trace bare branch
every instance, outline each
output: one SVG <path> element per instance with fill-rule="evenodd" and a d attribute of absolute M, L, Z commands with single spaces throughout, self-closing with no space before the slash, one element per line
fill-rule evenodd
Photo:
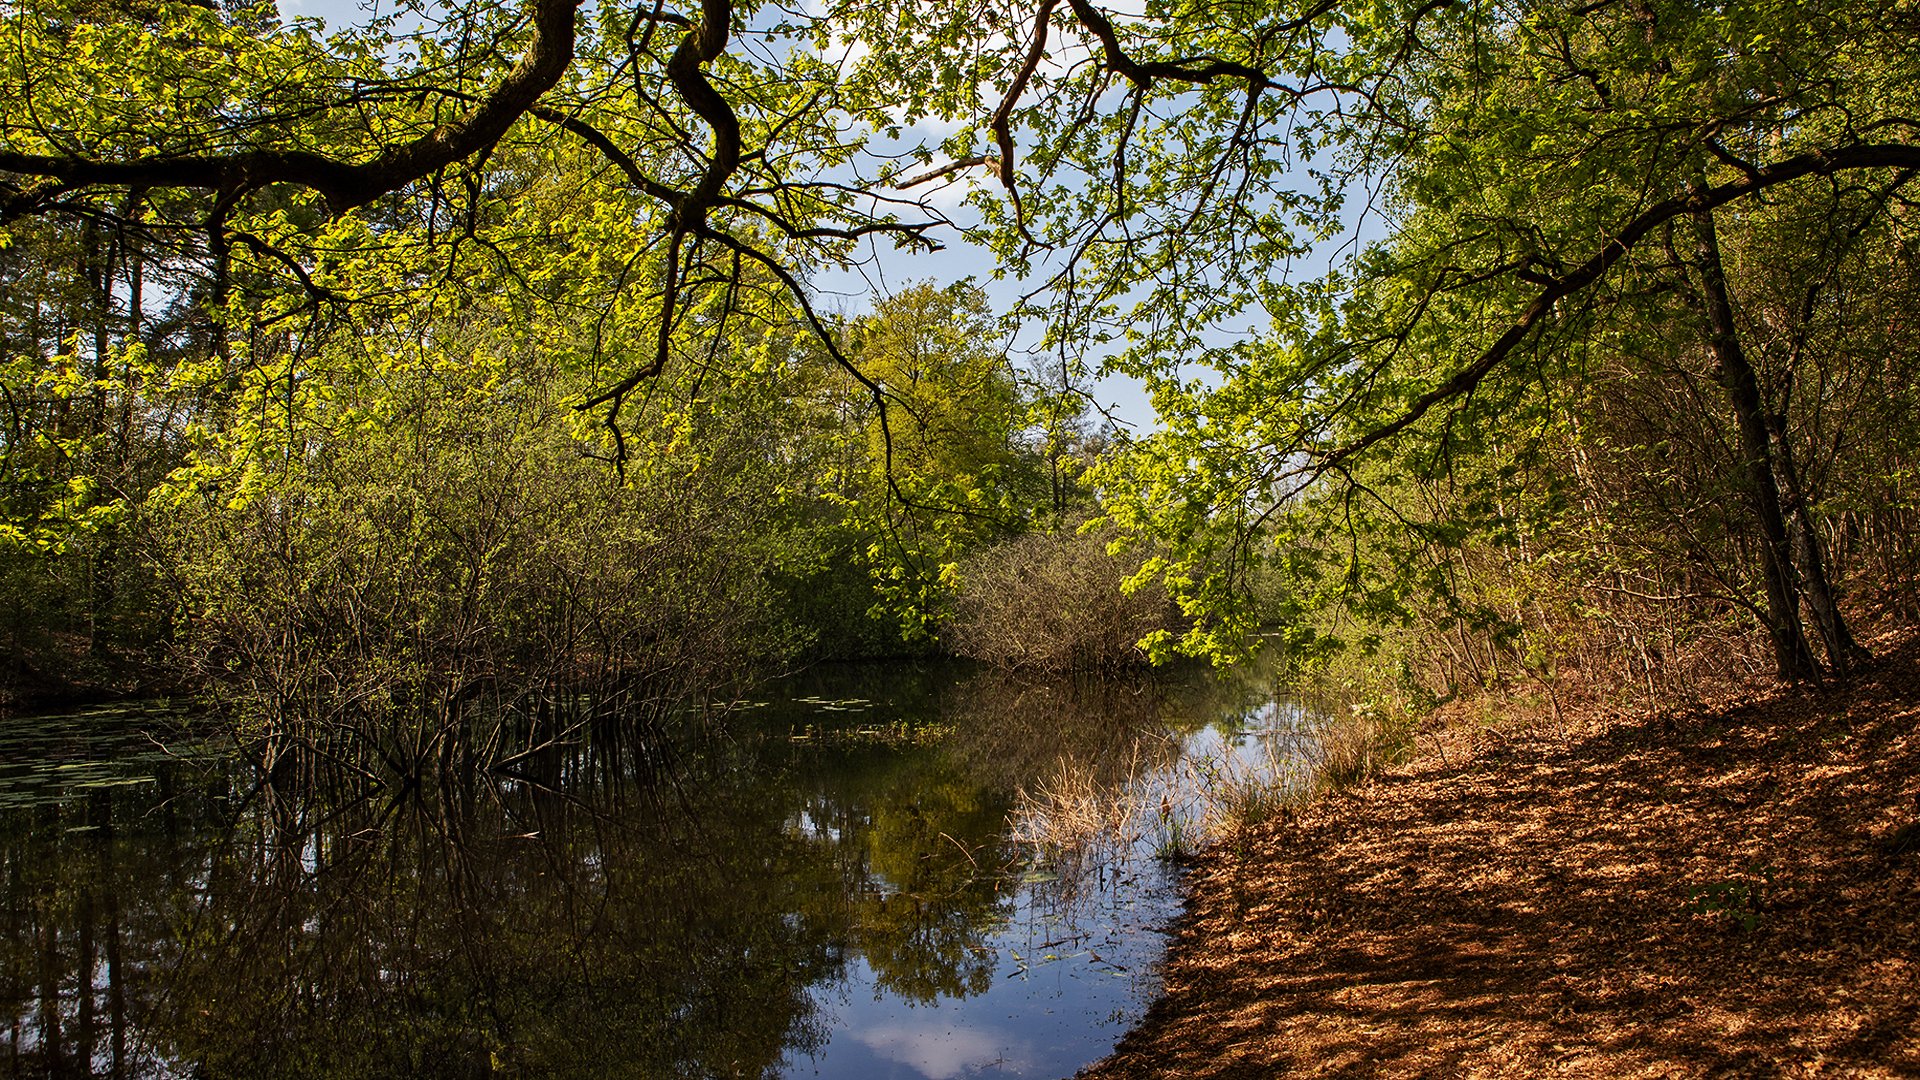
<path fill-rule="evenodd" d="M 900 180 L 893 185 L 896 190 L 905 190 L 967 169 L 984 166 L 994 168 L 997 174 L 1001 168 L 1000 159 L 989 156 L 974 156 L 955 161 L 932 169 L 917 176 Z"/>

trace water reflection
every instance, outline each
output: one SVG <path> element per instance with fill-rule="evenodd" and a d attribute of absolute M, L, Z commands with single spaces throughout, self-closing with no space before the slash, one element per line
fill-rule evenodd
<path fill-rule="evenodd" d="M 225 755 L 170 756 L 148 738 L 152 717 L 6 723 L 1 741 L 54 731 L 57 742 L 12 743 L 0 783 L 0 1070 L 18 1076 L 858 1076 L 1063 1075 L 1103 1052 L 1143 1004 L 1174 898 L 1166 867 L 1149 859 L 1105 863 L 1078 878 L 1009 829 L 1016 794 L 1073 762 L 1093 790 L 1116 791 L 1168 770 L 1207 720 L 1247 715 L 1247 690 L 1210 683 L 1023 686 L 964 669 L 894 668 L 815 673 L 739 710 L 671 755 L 607 735 L 519 760 L 507 773 L 450 775 L 402 797 L 321 796 L 264 786 Z"/>

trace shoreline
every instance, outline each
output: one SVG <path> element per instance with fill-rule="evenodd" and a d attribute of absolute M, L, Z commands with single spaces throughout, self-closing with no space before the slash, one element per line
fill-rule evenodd
<path fill-rule="evenodd" d="M 1822 689 L 1780 688 L 1673 713 L 1570 716 L 1508 732 L 1460 733 L 1359 788 L 1331 795 L 1218 842 L 1188 871 L 1188 901 L 1166 958 L 1164 995 L 1107 1058 L 1081 1071 L 1083 1080 L 1328 1074 L 1346 1076 L 1920 1076 L 1920 633 L 1904 631 L 1870 642 L 1880 663 L 1847 685 Z"/>

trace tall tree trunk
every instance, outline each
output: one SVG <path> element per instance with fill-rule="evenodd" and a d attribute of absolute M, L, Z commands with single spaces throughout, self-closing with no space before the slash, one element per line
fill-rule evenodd
<path fill-rule="evenodd" d="M 1833 672 L 1843 677 L 1872 660 L 1871 653 L 1855 641 L 1833 595 L 1819 533 L 1809 508 L 1810 499 L 1801 481 L 1787 434 L 1785 414 L 1770 412 L 1766 416 L 1774 457 L 1776 479 L 1785 505 L 1793 554 L 1805 596 Z"/>
<path fill-rule="evenodd" d="M 103 445 L 109 431 L 114 396 L 109 390 L 111 373 L 108 363 L 112 350 L 115 268 L 118 244 L 89 220 L 83 233 L 83 277 L 89 284 L 93 336 L 90 397 L 92 408 L 88 434 L 95 440 L 85 459 L 97 485 L 105 472 L 110 485 L 119 479 L 110 473 L 116 456 L 113 448 Z M 97 533 L 88 555 L 88 651 L 97 656 L 109 651 L 115 581 L 114 567 L 115 557 L 114 526 L 106 525 Z"/>
<path fill-rule="evenodd" d="M 1761 531 L 1763 576 L 1767 595 L 1767 621 L 1780 677 L 1791 680 L 1818 679 L 1819 669 L 1803 630 L 1799 613 L 1799 594 L 1792 554 L 1792 541 L 1783 511 L 1767 420 L 1756 375 L 1741 346 L 1721 259 L 1712 212 L 1704 209 L 1693 214 L 1697 243 L 1697 267 L 1701 275 L 1711 351 L 1716 365 L 1716 379 L 1726 391 L 1737 418 L 1746 482 Z"/>

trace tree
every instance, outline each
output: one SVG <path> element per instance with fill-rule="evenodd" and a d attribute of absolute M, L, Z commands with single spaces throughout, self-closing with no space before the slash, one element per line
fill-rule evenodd
<path fill-rule="evenodd" d="M 811 351 L 819 379 L 810 408 L 824 421 L 813 452 L 827 452 L 831 465 L 819 476 L 820 495 L 836 509 L 849 551 L 830 556 L 865 566 L 873 592 L 872 614 L 898 626 L 903 640 L 920 646 L 930 641 L 953 585 L 957 562 L 967 551 L 1028 528 L 1042 513 L 1047 496 L 1041 463 L 1024 441 L 1037 399 L 1011 363 L 1004 331 L 979 288 L 965 282 L 944 288 L 917 283 L 879 301 L 873 312 L 844 322 L 835 350 L 860 372 L 856 379 L 816 348 Z M 878 401 L 867 388 L 869 383 L 884 392 Z"/>
<path fill-rule="evenodd" d="M 1714 225 L 1767 206 L 1810 199 L 1845 179 L 1892 194 L 1904 189 L 1914 163 L 1905 87 L 1886 81 L 1913 61 L 1911 45 L 1878 9 L 1742 3 L 1704 11 L 1691 5 L 1595 4 L 1572 9 L 1539 4 L 1514 13 L 1474 8 L 1440 10 L 1359 42 L 1402 61 L 1378 115 L 1397 122 L 1359 144 L 1396 156 L 1386 180 L 1395 233 L 1349 270 L 1289 295 L 1277 306 L 1273 338 L 1225 360 L 1217 388 L 1166 390 L 1175 424 L 1116 486 L 1133 496 L 1123 511 L 1137 527 L 1199 537 L 1227 510 L 1262 524 L 1309 501 L 1341 513 L 1350 496 L 1373 497 L 1363 467 L 1370 458 L 1400 462 L 1418 476 L 1443 475 L 1492 439 L 1527 440 L 1528 402 L 1574 393 L 1610 342 L 1649 338 L 1685 317 L 1710 350 L 1741 435 L 1738 457 L 1768 589 L 1757 609 L 1772 632 L 1782 676 L 1811 676 L 1813 659 L 1798 628 L 1801 581 L 1809 586 L 1833 668 L 1843 673 L 1858 655 L 1825 586 L 1811 518 L 1790 529 L 1785 520 L 1807 504 L 1794 490 L 1784 426 L 1742 352 Z M 1196 461 L 1215 487 L 1197 512 L 1180 468 L 1160 483 L 1155 462 Z M 1726 40 L 1766 45 L 1727 59 Z M 1675 290 L 1692 299 L 1677 313 L 1668 301 Z M 1250 546 L 1258 530 L 1242 528 L 1237 542 Z"/>

